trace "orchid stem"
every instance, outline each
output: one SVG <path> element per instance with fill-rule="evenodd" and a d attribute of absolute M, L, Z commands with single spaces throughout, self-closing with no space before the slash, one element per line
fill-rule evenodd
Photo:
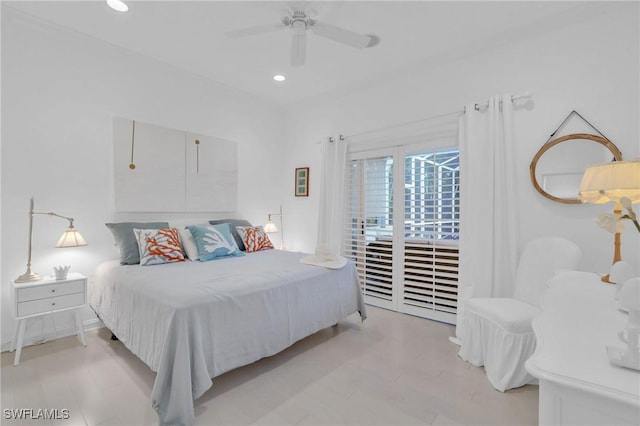
<path fill-rule="evenodd" d="M 640 231 L 640 225 L 638 221 L 630 216 L 631 215 L 626 214 L 626 215 L 621 216 L 621 219 L 629 219 L 634 225 L 638 231 L 639 233 Z"/>

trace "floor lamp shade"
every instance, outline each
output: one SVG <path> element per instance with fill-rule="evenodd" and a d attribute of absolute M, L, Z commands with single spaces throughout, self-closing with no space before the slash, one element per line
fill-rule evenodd
<path fill-rule="evenodd" d="M 264 227 L 264 231 L 267 233 L 274 233 L 278 232 L 278 228 L 277 227 L 273 221 L 269 220 L 265 225 Z"/>

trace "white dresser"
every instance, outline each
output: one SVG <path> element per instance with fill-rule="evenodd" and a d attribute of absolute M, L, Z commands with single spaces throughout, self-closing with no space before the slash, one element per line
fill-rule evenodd
<path fill-rule="evenodd" d="M 69 310 L 73 310 L 75 324 L 83 345 L 86 346 L 85 336 L 77 309 L 86 305 L 87 283 L 87 278 L 79 273 L 70 273 L 66 279 L 60 281 L 53 278 L 48 278 L 38 281 L 26 283 L 13 283 L 14 291 L 14 310 L 17 322 L 11 350 L 16 350 L 14 365 L 19 365 L 25 330 L 25 325 L 28 318 Z"/>
<path fill-rule="evenodd" d="M 598 275 L 581 272 L 567 272 L 557 279 L 543 295 L 541 300 L 542 314 L 532 322 L 537 341 L 536 351 L 526 364 L 526 369 L 540 381 L 539 425 L 640 425 L 640 372 L 613 366 L 609 362 L 605 346 L 625 346 L 616 336 L 626 323 L 626 314 L 617 309 L 617 303 L 614 299 L 616 289 L 614 285 L 602 283 Z"/>

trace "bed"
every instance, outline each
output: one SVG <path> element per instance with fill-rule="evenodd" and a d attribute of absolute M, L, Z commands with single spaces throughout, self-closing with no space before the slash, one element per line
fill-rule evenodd
<path fill-rule="evenodd" d="M 205 262 L 191 261 L 150 266 L 123 265 L 117 260 L 107 261 L 98 266 L 89 294 L 90 304 L 98 316 L 126 347 L 157 373 L 151 396 L 152 404 L 163 425 L 192 425 L 195 420 L 193 402 L 212 386 L 212 378 L 233 369 L 277 353 L 299 340 L 358 312 L 364 321 L 366 314 L 357 272 L 353 262 L 338 270 L 303 264 L 299 260 L 306 254 L 274 250 L 265 250 L 244 256 Z"/>

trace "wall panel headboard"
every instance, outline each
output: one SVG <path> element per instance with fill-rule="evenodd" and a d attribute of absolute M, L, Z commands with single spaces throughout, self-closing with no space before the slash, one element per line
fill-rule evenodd
<path fill-rule="evenodd" d="M 121 118 L 114 118 L 113 124 L 114 146 L 114 179 L 115 211 L 120 212 L 222 212 L 237 211 L 237 146 L 235 142 Z"/>

